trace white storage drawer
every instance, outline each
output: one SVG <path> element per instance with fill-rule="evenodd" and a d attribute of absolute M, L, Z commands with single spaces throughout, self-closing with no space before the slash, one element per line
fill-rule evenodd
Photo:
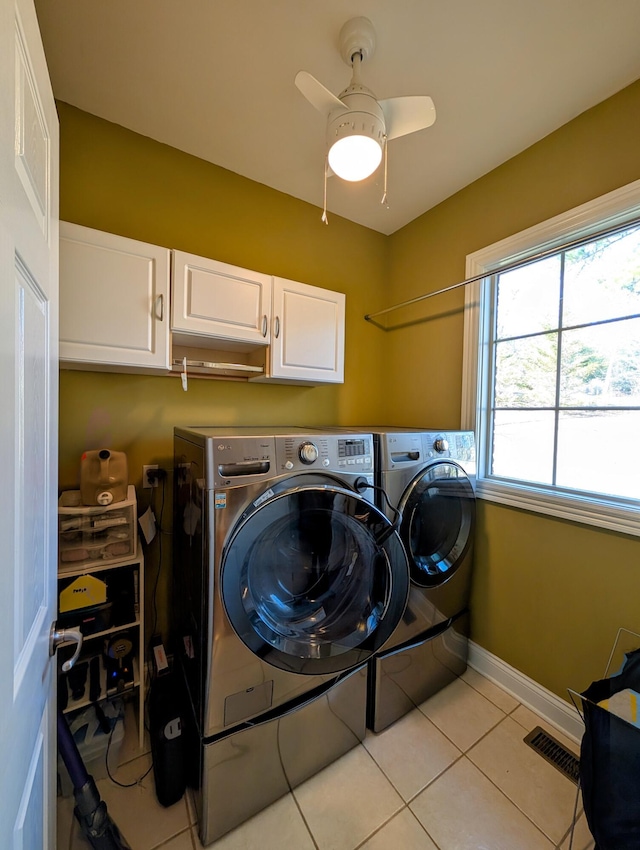
<path fill-rule="evenodd" d="M 80 491 L 65 491 L 60 495 L 58 507 L 59 553 L 59 568 L 62 573 L 65 568 L 73 568 L 98 563 L 103 564 L 133 557 L 137 548 L 137 511 L 135 489 L 133 485 L 128 485 L 128 499 L 105 506 L 82 506 L 80 499 Z"/>

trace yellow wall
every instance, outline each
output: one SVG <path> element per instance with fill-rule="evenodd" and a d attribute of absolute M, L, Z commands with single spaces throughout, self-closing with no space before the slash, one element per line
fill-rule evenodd
<path fill-rule="evenodd" d="M 462 361 L 463 293 L 458 291 L 386 317 L 398 329 L 384 332 L 361 319 L 367 313 L 463 279 L 466 254 L 640 177 L 640 81 L 584 114 L 388 238 L 331 215 L 329 227 L 320 226 L 318 209 L 61 103 L 61 218 L 74 222 L 346 292 L 347 296 L 346 380 L 344 386 L 309 388 L 193 380 L 186 395 L 175 378 L 62 372 L 60 392 L 60 487 L 76 486 L 81 451 L 106 446 L 128 452 L 133 482 L 139 485 L 142 463 L 171 464 L 172 426 L 188 424 L 354 424 L 368 420 L 445 428 L 459 428 Z M 581 687 L 602 673 L 618 626 L 640 630 L 640 540 L 484 503 L 479 505 L 477 573 L 473 601 L 472 637 L 481 645 L 563 697 L 567 686 Z M 161 629 L 167 604 L 170 538 L 166 538 L 160 589 Z M 149 576 L 154 579 L 158 552 L 154 545 L 148 556 Z M 149 491 L 138 491 L 141 507 L 146 507 Z M 170 516 L 165 509 L 164 527 L 170 527 Z"/>
<path fill-rule="evenodd" d="M 640 539 L 621 535 L 482 502 L 479 506 L 477 570 L 472 609 L 472 637 L 486 649 L 565 698 L 567 686 L 582 687 L 603 673 L 611 645 L 620 626 L 640 632 Z M 582 115 L 390 236 L 390 305 L 465 279 L 465 255 L 640 178 L 640 81 Z M 386 316 L 386 321 L 399 327 L 384 333 L 390 372 L 397 378 L 388 385 L 389 401 L 399 424 L 423 423 L 446 429 L 460 426 L 464 290 L 458 290 Z M 594 463 L 603 455 L 604 447 L 594 447 Z"/>

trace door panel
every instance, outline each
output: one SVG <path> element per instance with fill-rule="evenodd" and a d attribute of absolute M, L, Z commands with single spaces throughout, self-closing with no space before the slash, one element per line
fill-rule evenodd
<path fill-rule="evenodd" d="M 207 338 L 249 343 L 253 345 L 268 345 L 271 308 L 271 278 L 267 275 L 233 266 L 225 263 L 174 250 L 172 258 L 173 277 L 172 282 L 172 329 L 175 341 L 183 345 L 207 345 Z M 191 335 L 204 339 L 193 339 Z"/>
<path fill-rule="evenodd" d="M 66 366 L 93 364 L 98 368 L 107 366 L 126 369 L 156 369 L 163 372 L 170 368 L 168 303 L 170 262 L 168 249 L 136 240 L 62 221 L 60 228 L 60 270 L 61 281 L 60 304 L 60 358 Z"/>
<path fill-rule="evenodd" d="M 0 659 L 0 800 L 0 846 L 4 848 L 50 848 L 55 846 L 55 663 L 49 659 L 49 632 L 56 610 L 57 395 L 58 321 L 58 123 L 32 0 L 0 0 L 0 344 L 0 385 L 3 389 L 0 458 L 3 480 L 0 490 L 0 538 L 4 544 L 0 566 L 0 616 L 6 640 Z"/>
<path fill-rule="evenodd" d="M 274 324 L 270 356 L 270 379 L 286 379 L 314 383 L 342 383 L 344 378 L 345 298 L 344 294 L 281 278 L 273 277 L 273 320 Z"/>

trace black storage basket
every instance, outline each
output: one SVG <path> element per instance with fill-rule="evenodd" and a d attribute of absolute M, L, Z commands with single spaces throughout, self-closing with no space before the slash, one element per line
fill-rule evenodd
<path fill-rule="evenodd" d="M 596 845 L 596 850 L 640 850 L 640 728 L 598 704 L 625 689 L 629 689 L 640 693 L 640 648 L 625 654 L 625 660 L 619 673 L 608 678 L 593 682 L 585 691 L 579 694 L 584 714 L 585 730 L 581 745 L 580 764 L 580 779 L 585 815 Z"/>

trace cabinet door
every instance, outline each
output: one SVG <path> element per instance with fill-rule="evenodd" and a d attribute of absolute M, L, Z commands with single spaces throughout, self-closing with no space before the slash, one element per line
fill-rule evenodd
<path fill-rule="evenodd" d="M 273 277 L 273 307 L 272 340 L 270 356 L 270 377 L 314 383 L 330 382 L 339 383 L 344 382 L 344 351 L 345 295 L 340 293 L 280 278 Z"/>
<path fill-rule="evenodd" d="M 174 340 L 186 345 L 195 344 L 188 338 L 194 336 L 263 346 L 269 343 L 269 334 L 271 295 L 271 276 L 248 270 L 221 262 L 175 250 L 172 253 L 173 272 L 172 277 L 172 313 L 171 324 Z"/>
<path fill-rule="evenodd" d="M 66 222 L 60 222 L 60 353 L 61 365 L 92 364 L 97 368 L 140 367 L 163 370 L 169 369 L 169 332 L 168 305 L 170 264 L 168 249 Z"/>

